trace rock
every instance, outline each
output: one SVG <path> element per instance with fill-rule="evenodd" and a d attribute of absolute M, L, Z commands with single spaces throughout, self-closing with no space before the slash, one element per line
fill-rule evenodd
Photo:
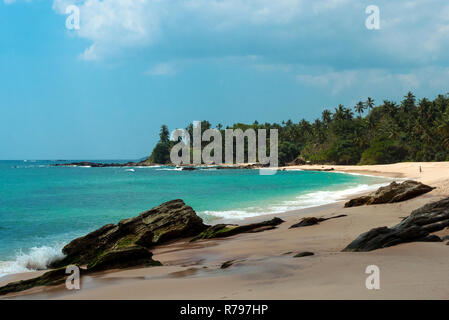
<path fill-rule="evenodd" d="M 442 242 L 443 240 L 439 237 L 436 235 L 429 235 L 425 237 L 417 240 L 417 242 Z"/>
<path fill-rule="evenodd" d="M 65 273 L 66 269 L 65 267 L 54 270 L 49 271 L 45 273 L 41 276 L 27 280 L 23 280 L 15 282 L 10 283 L 0 288 L 0 295 L 4 295 L 10 293 L 23 291 L 34 287 L 43 286 L 58 285 L 64 283 L 69 275 Z M 80 269 L 80 273 L 82 274 L 82 269 Z"/>
<path fill-rule="evenodd" d="M 220 165 L 215 167 L 215 169 L 221 170 L 232 169 L 257 169 L 262 168 L 268 166 L 266 165 L 265 165 L 257 163 L 237 163 L 239 164 L 224 165 Z"/>
<path fill-rule="evenodd" d="M 349 244 L 343 251 L 369 251 L 387 247 L 407 242 L 430 241 L 434 242 L 439 241 L 443 241 L 439 237 L 430 233 L 439 231 L 449 226 L 449 197 L 439 201 L 430 203 L 420 208 L 415 210 L 406 218 L 403 221 L 391 228 L 385 227 L 375 228 L 362 234 Z"/>
<path fill-rule="evenodd" d="M 345 207 L 351 207 L 364 205 L 368 205 L 389 203 L 393 203 L 408 200 L 412 198 L 416 197 L 422 194 L 432 191 L 434 188 L 416 181 L 408 180 L 401 183 L 392 182 L 389 186 L 381 187 L 376 191 L 368 195 L 362 196 L 351 200 L 345 203 Z"/>
<path fill-rule="evenodd" d="M 309 252 L 305 251 L 307 252 L 301 252 L 297 254 L 294 256 L 293 257 L 295 258 L 302 257 L 311 256 L 315 254 L 313 252 Z"/>
<path fill-rule="evenodd" d="M 341 215 L 339 215 L 327 218 L 326 218 L 306 217 L 301 219 L 300 222 L 297 223 L 288 228 L 290 229 L 293 228 L 309 226 L 318 224 L 321 222 L 332 219 L 348 216 L 343 214 Z"/>
<path fill-rule="evenodd" d="M 267 221 L 242 226 L 234 225 L 218 224 L 210 227 L 205 230 L 191 240 L 191 241 L 195 241 L 201 239 L 205 239 L 220 238 L 232 236 L 241 233 L 260 232 L 273 229 L 278 225 L 284 222 L 282 219 L 276 217 L 272 219 Z"/>
<path fill-rule="evenodd" d="M 66 257 L 61 260 L 53 263 L 52 267 L 58 267 L 70 264 L 88 265 L 92 265 L 92 261 L 97 261 L 102 256 L 109 261 L 128 255 L 132 256 L 136 255 L 143 261 L 148 261 L 152 257 L 145 254 L 142 250 L 174 239 L 193 236 L 201 232 L 207 228 L 203 223 L 202 219 L 196 215 L 195 211 L 181 200 L 174 200 L 165 203 L 148 211 L 142 213 L 136 217 L 120 221 L 117 225 L 111 224 L 106 225 L 94 231 L 83 237 L 74 240 L 65 246 L 62 250 Z M 130 251 L 122 250 L 129 247 Z"/>
<path fill-rule="evenodd" d="M 225 262 L 221 265 L 221 267 L 219 268 L 224 269 L 229 268 L 231 266 L 236 263 L 240 262 L 244 262 L 246 260 L 230 260 Z"/>
<path fill-rule="evenodd" d="M 148 250 L 156 245 L 179 238 L 195 236 L 205 230 L 208 226 L 204 225 L 202 219 L 196 215 L 195 211 L 181 200 L 174 200 L 162 204 L 133 218 L 121 220 L 118 224 L 108 224 L 94 231 L 83 237 L 78 238 L 72 241 L 63 248 L 64 258 L 53 263 L 50 267 L 54 269 L 37 278 L 12 283 L 0 288 L 0 295 L 15 292 L 26 290 L 33 287 L 55 285 L 63 283 L 67 277 L 64 268 L 68 265 L 88 266 L 86 269 L 79 269 L 85 274 L 111 269 L 124 268 L 138 266 L 160 266 L 161 263 L 152 259 L 152 253 Z"/>
<path fill-rule="evenodd" d="M 234 260 L 230 260 L 225 262 L 221 265 L 221 269 L 225 269 L 231 266 L 234 262 Z"/>
<path fill-rule="evenodd" d="M 91 273 L 110 269 L 125 268 L 139 265 L 140 266 L 160 266 L 161 263 L 152 259 L 152 253 L 143 247 L 137 246 L 129 247 L 107 251 L 89 264 L 86 271 L 86 269 L 79 268 L 81 276 Z M 10 283 L 0 288 L 0 295 L 4 295 L 9 293 L 18 292 L 41 286 L 53 286 L 63 284 L 69 275 L 66 272 L 66 267 L 62 267 L 57 269 L 49 271 L 38 277 L 27 280 L 24 280 Z"/>
<path fill-rule="evenodd" d="M 91 272 L 111 269 L 126 268 L 136 266 L 161 266 L 162 264 L 158 261 L 152 260 L 152 253 L 147 249 L 140 246 L 133 246 L 129 247 L 121 248 L 107 251 L 89 264 L 86 269 Z"/>
<path fill-rule="evenodd" d="M 181 166 L 181 171 L 193 171 L 197 169 L 194 167 L 187 166 L 183 166 L 182 168 Z"/>
<path fill-rule="evenodd" d="M 344 207 L 350 207 L 361 206 L 367 204 L 372 198 L 372 196 L 368 195 L 364 196 L 362 196 L 352 199 L 345 203 Z"/>
<path fill-rule="evenodd" d="M 304 217 L 306 218 L 302 218 L 300 222 L 295 224 L 290 227 L 291 228 L 301 227 L 314 225 L 320 223 L 318 222 L 323 221 L 315 217 Z"/>
<path fill-rule="evenodd" d="M 286 164 L 289 166 L 305 165 L 306 164 L 306 160 L 305 159 L 301 157 L 298 157 L 292 161 Z"/>
<path fill-rule="evenodd" d="M 58 163 L 51 165 L 57 167 L 61 166 L 65 167 L 66 166 L 72 166 L 93 167 L 97 168 L 110 167 L 124 167 L 145 166 L 153 166 L 158 164 L 152 163 L 148 159 L 144 159 L 144 160 L 136 162 L 118 163 L 108 163 L 90 162 L 86 161 L 78 162 L 62 163 Z M 65 160 L 58 160 L 59 162 L 63 162 Z"/>

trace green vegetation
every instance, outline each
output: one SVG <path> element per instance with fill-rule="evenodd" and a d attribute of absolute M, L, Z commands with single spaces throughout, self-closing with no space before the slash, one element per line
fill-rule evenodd
<path fill-rule="evenodd" d="M 159 136 L 161 137 L 159 141 L 154 148 L 150 156 L 147 161 L 151 163 L 164 164 L 170 163 L 170 151 L 173 146 L 175 142 L 170 141 L 170 136 L 168 128 L 166 125 L 162 125 Z"/>
<path fill-rule="evenodd" d="M 399 104 L 386 100 L 376 107 L 373 99 L 369 98 L 364 102 L 358 102 L 354 107 L 350 108 L 340 105 L 332 111 L 327 109 L 323 111 L 320 119 L 310 122 L 303 119 L 297 123 L 290 120 L 280 123 L 270 123 L 260 124 L 256 121 L 252 124 L 246 124 L 238 123 L 226 128 L 245 130 L 249 128 L 258 129 L 278 129 L 279 137 L 279 164 L 284 165 L 298 158 L 315 163 L 348 164 L 370 164 L 391 163 L 405 161 L 449 161 L 449 95 L 439 95 L 433 102 L 426 98 L 417 101 L 414 95 L 410 91 Z M 170 162 L 169 157 L 170 150 L 175 142 L 168 141 L 168 128 L 164 125 L 161 130 L 160 139 L 149 160 L 153 163 L 165 164 Z M 202 131 L 212 127 L 208 121 L 202 121 Z M 224 136 L 223 125 L 219 124 L 215 127 L 220 130 Z M 192 132 L 192 125 L 188 125 L 187 131 Z"/>

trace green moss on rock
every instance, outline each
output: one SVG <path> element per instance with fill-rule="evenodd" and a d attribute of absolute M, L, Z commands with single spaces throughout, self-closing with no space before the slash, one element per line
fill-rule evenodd
<path fill-rule="evenodd" d="M 232 236 L 241 233 L 255 232 L 259 232 L 274 229 L 278 225 L 284 222 L 282 219 L 276 217 L 272 219 L 267 221 L 242 226 L 234 225 L 218 224 L 210 227 L 205 230 L 193 238 L 191 241 L 196 241 L 201 239 L 205 239 L 220 238 Z"/>
<path fill-rule="evenodd" d="M 69 274 L 66 274 L 66 269 L 65 267 L 49 271 L 38 277 L 26 280 L 19 281 L 10 283 L 0 288 L 0 295 L 28 290 L 34 287 L 45 286 L 51 286 L 58 285 L 64 283 Z"/>
<path fill-rule="evenodd" d="M 161 266 L 162 264 L 158 261 L 152 260 L 152 253 L 147 249 L 140 246 L 130 246 L 107 251 L 101 254 L 93 261 L 87 266 L 87 272 L 100 271 L 109 269 L 126 268 L 136 266 Z"/>

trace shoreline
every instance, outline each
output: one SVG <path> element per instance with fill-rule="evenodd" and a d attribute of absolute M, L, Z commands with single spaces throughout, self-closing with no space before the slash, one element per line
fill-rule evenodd
<path fill-rule="evenodd" d="M 395 298 L 406 299 L 447 299 L 446 288 L 449 284 L 442 276 L 447 272 L 443 265 L 449 265 L 448 248 L 444 243 L 410 243 L 363 253 L 349 253 L 340 251 L 360 234 L 374 227 L 394 225 L 413 210 L 429 202 L 448 196 L 449 162 L 439 163 L 407 163 L 377 166 L 369 166 L 370 171 L 360 166 L 332 166 L 336 172 L 361 174 L 361 171 L 377 176 L 393 175 L 398 179 L 410 178 L 437 187 L 432 192 L 404 202 L 351 208 L 343 208 L 342 203 L 347 199 L 325 205 L 289 211 L 274 215 L 282 218 L 286 221 L 274 230 L 251 234 L 242 234 L 228 238 L 205 240 L 192 243 L 182 240 L 153 249 L 154 258 L 165 265 L 161 267 L 113 270 L 86 277 L 82 290 L 75 292 L 68 291 L 62 286 L 55 288 L 35 288 L 28 292 L 9 295 L 3 298 L 33 299 L 37 298 L 64 299 L 181 299 L 187 295 L 191 299 L 387 299 Z M 363 266 L 376 263 L 385 273 L 382 277 L 383 290 L 373 292 L 364 288 L 365 275 Z M 304 216 L 330 217 L 346 213 L 343 218 L 329 220 L 315 226 L 291 229 L 287 228 Z M 22 274 L 16 274 L 0 279 L 0 286 L 10 281 L 29 278 L 43 273 L 44 270 Z M 314 257 L 294 258 L 288 252 L 308 251 L 315 252 Z M 267 219 L 271 214 L 239 220 L 239 225 Z M 231 260 L 239 261 L 226 270 L 220 269 L 222 263 Z M 324 166 L 298 166 L 287 169 L 316 168 Z M 422 168 L 421 174 L 412 174 L 420 164 Z M 443 230 L 440 235 L 449 235 L 449 231 Z M 272 290 L 276 290 L 278 296 L 272 297 Z M 123 297 L 123 291 L 130 293 Z"/>
<path fill-rule="evenodd" d="M 387 185 L 392 178 L 388 177 L 368 175 L 362 174 L 362 176 L 376 177 L 388 179 L 387 182 L 368 185 L 367 190 L 347 193 L 347 191 L 357 187 L 352 187 L 344 188 L 332 191 L 328 190 L 317 190 L 303 194 L 307 195 L 322 191 L 325 192 L 342 192 L 346 194 L 341 197 L 328 203 L 318 204 L 314 205 L 314 204 L 294 209 L 271 213 L 267 213 L 241 218 L 225 218 L 218 217 L 207 222 L 212 225 L 221 224 L 235 224 L 242 225 L 260 222 L 271 219 L 275 217 L 288 217 L 293 215 L 302 216 L 306 214 L 306 212 L 316 212 L 339 203 L 343 203 L 352 197 L 368 193 L 374 191 L 381 185 Z M 29 270 L 31 271 L 26 271 L 14 273 L 7 273 L 0 276 L 0 283 L 9 279 L 15 279 L 14 275 L 24 275 L 36 272 L 41 272 L 46 270 Z M 1 264 L 5 263 L 14 264 L 18 260 L 11 260 L 7 261 L 0 261 Z M 345 174 L 352 174 L 347 172 L 330 171 L 326 173 L 332 174 L 336 173 Z M 291 200 L 296 199 L 297 196 L 293 196 Z M 254 168 L 250 170 L 258 170 Z M 197 212 L 200 214 L 205 212 Z M 291 170 L 297 170 L 296 168 Z M 314 169 L 309 171 L 315 171 Z"/>
<path fill-rule="evenodd" d="M 213 220 L 213 224 L 224 223 L 238 223 L 242 224 L 258 222 L 276 217 L 280 217 L 280 218 L 297 214 L 301 215 L 302 211 L 306 210 L 310 213 L 310 210 L 317 211 L 321 208 L 326 208 L 335 205 L 342 204 L 354 197 L 365 195 L 374 191 L 381 185 L 387 185 L 395 180 L 402 181 L 408 180 L 408 179 L 420 181 L 418 177 L 406 177 L 404 173 L 398 172 L 385 172 L 369 170 L 357 170 L 358 165 L 349 165 L 345 166 L 337 165 L 298 165 L 296 166 L 289 166 L 279 167 L 279 170 L 284 171 L 305 171 L 326 172 L 330 174 L 335 173 L 349 174 L 370 177 L 384 178 L 388 180 L 384 183 L 372 185 L 375 188 L 370 188 L 367 190 L 347 194 L 340 199 L 330 203 L 314 205 L 307 207 L 296 209 L 283 211 L 278 213 L 272 213 L 239 219 L 225 218 L 221 218 Z M 337 191 L 345 191 L 352 188 L 348 188 Z M 337 166 L 341 170 L 334 170 Z M 252 168 L 252 170 L 257 170 L 260 168 Z M 447 162 L 448 169 L 449 171 L 449 162 Z M 373 167 L 371 166 L 363 166 L 366 167 Z M 424 162 L 420 164 L 427 164 Z M 387 164 L 386 166 L 391 166 Z"/>

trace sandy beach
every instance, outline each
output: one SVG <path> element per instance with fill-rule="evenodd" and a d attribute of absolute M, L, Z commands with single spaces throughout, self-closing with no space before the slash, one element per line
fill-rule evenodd
<path fill-rule="evenodd" d="M 446 242 L 403 244 L 370 252 L 340 252 L 357 236 L 375 227 L 392 226 L 399 222 L 413 210 L 427 203 L 439 200 L 449 195 L 449 162 L 432 163 L 402 163 L 387 165 L 359 166 L 309 165 L 285 168 L 292 169 L 320 170 L 333 168 L 333 171 L 399 178 L 410 178 L 437 188 L 433 191 L 410 200 L 398 203 L 344 208 L 344 201 L 328 205 L 282 213 L 275 215 L 285 220 L 277 229 L 262 232 L 242 234 L 223 239 L 203 240 L 192 243 L 184 240 L 160 246 L 152 250 L 155 260 L 162 262 L 163 266 L 112 271 L 82 277 L 82 290 L 67 290 L 64 285 L 54 287 L 36 288 L 16 294 L 8 294 L 2 299 L 449 299 L 449 257 Z M 380 270 L 380 290 L 368 290 L 364 284 L 368 275 L 364 271 L 368 265 L 377 265 Z M 303 217 L 331 217 L 343 214 L 348 216 L 325 221 L 319 224 L 302 228 L 288 228 Z M 12 281 L 34 277 L 45 271 L 39 271 L 0 278 L 0 286 Z M 267 215 L 238 222 L 239 224 L 267 220 Z M 313 256 L 294 258 L 295 253 L 305 251 L 314 252 Z M 227 269 L 220 268 L 223 263 L 230 260 L 236 261 Z M 440 236 L 449 235 L 448 229 L 436 233 Z"/>

